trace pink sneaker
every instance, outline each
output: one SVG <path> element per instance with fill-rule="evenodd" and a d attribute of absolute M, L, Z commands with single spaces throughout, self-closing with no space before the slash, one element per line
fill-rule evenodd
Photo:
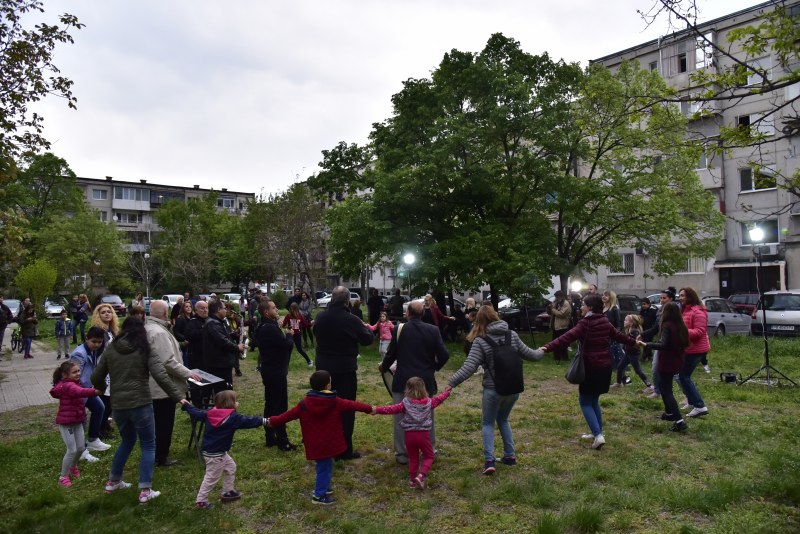
<path fill-rule="evenodd" d="M 425 487 L 425 475 L 421 474 L 419 474 L 416 478 L 415 480 L 416 484 L 420 489 L 424 489 Z"/>
<path fill-rule="evenodd" d="M 69 487 L 73 484 L 72 483 L 70 479 L 69 476 L 61 476 L 59 479 L 59 485 L 62 487 Z"/>
<path fill-rule="evenodd" d="M 70 466 L 69 473 L 72 477 L 76 478 L 80 477 L 80 472 L 77 466 L 76 465 L 71 467 Z"/>

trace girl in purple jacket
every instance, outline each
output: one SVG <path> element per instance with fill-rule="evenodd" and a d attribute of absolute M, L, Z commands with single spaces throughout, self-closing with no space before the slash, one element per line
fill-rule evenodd
<path fill-rule="evenodd" d="M 81 369 L 76 362 L 69 360 L 60 365 L 55 371 L 53 377 L 54 386 L 50 391 L 51 397 L 59 399 L 59 405 L 56 420 L 62 438 L 67 449 L 62 461 L 61 472 L 59 479 L 60 486 L 67 487 L 72 485 L 70 475 L 75 478 L 80 476 L 77 463 L 85 447 L 83 424 L 85 417 L 85 409 L 84 398 L 97 396 L 103 392 L 90 388 L 84 388 L 80 386 Z"/>

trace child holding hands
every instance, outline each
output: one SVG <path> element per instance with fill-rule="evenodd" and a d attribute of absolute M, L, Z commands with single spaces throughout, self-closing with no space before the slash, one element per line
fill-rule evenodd
<path fill-rule="evenodd" d="M 202 444 L 203 456 L 206 466 L 204 478 L 196 498 L 196 508 L 207 509 L 214 507 L 208 501 L 209 493 L 224 475 L 221 502 L 231 502 L 241 498 L 241 493 L 234 489 L 235 476 L 237 465 L 228 453 L 231 447 L 235 431 L 244 428 L 258 428 L 266 425 L 266 419 L 259 416 L 250 417 L 241 415 L 236 412 L 238 405 L 238 395 L 233 389 L 217 392 L 214 398 L 214 407 L 209 410 L 196 409 L 186 400 L 182 400 L 182 409 L 188 412 L 192 419 L 206 423 Z"/>
<path fill-rule="evenodd" d="M 405 443 L 408 456 L 409 484 L 411 488 L 418 487 L 423 490 L 425 486 L 425 480 L 434 460 L 434 452 L 430 437 L 430 431 L 432 427 L 432 411 L 450 395 L 451 389 L 447 389 L 433 398 L 429 398 L 423 378 L 418 377 L 412 377 L 406 382 L 405 397 L 401 403 L 385 406 L 379 406 L 374 409 L 376 414 L 404 414 L 401 425 L 405 432 Z M 419 465 L 419 453 L 422 453 L 422 465 Z"/>
<path fill-rule="evenodd" d="M 379 331 L 379 348 L 381 359 L 385 358 L 388 348 L 392 338 L 392 333 L 394 329 L 394 324 L 388 320 L 387 312 L 381 312 L 379 316 L 379 321 L 374 325 L 365 324 L 372 332 Z"/>
<path fill-rule="evenodd" d="M 58 483 L 63 487 L 71 487 L 70 475 L 76 479 L 81 475 L 76 464 L 85 448 L 83 424 L 85 417 L 85 411 L 84 398 L 98 396 L 103 392 L 92 388 L 84 388 L 79 385 L 81 370 L 76 362 L 69 360 L 62 363 L 55 371 L 53 375 L 53 387 L 50 391 L 51 397 L 59 399 L 59 405 L 56 420 L 62 438 L 67 448 L 66 452 L 62 460 L 61 472 Z"/>
<path fill-rule="evenodd" d="M 312 504 L 331 505 L 336 501 L 330 496 L 332 492 L 330 487 L 334 458 L 342 454 L 347 450 L 342 427 L 341 412 L 358 411 L 366 413 L 374 413 L 374 408 L 370 405 L 338 397 L 331 389 L 331 375 L 326 371 L 315 371 L 310 378 L 311 391 L 294 407 L 285 413 L 267 418 L 267 425 L 271 427 L 279 426 L 299 418 L 307 459 L 316 461 L 316 481 L 312 500 Z"/>

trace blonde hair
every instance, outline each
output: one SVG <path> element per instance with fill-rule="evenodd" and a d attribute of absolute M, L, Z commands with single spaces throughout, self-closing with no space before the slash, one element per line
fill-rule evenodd
<path fill-rule="evenodd" d="M 634 323 L 632 327 L 625 326 L 625 332 L 630 335 L 630 332 L 635 329 L 641 332 L 643 328 L 643 321 L 641 316 L 634 314 L 630 314 L 625 317 L 625 321 L 627 321 L 629 317 Z"/>
<path fill-rule="evenodd" d="M 105 330 L 110 330 L 112 334 L 116 337 L 119 331 L 119 324 L 117 315 L 112 306 L 106 303 L 102 303 L 96 306 L 92 314 L 91 322 L 91 326 L 95 326 Z M 111 320 L 109 324 L 104 323 L 99 317 L 99 313 L 103 308 L 108 308 L 112 314 Z"/>
<path fill-rule="evenodd" d="M 422 399 L 428 397 L 428 392 L 427 392 L 424 380 L 416 376 L 408 379 L 405 389 L 405 397 L 413 399 Z"/>
<path fill-rule="evenodd" d="M 609 303 L 609 308 L 612 308 L 617 305 L 617 298 L 615 292 L 614 292 L 610 290 L 604 290 L 603 295 L 608 297 Z"/>
<path fill-rule="evenodd" d="M 501 320 L 495 309 L 489 304 L 484 304 L 478 309 L 474 324 L 472 329 L 467 336 L 467 341 L 472 342 L 478 337 L 483 337 L 486 333 L 486 328 L 489 324 Z"/>
<path fill-rule="evenodd" d="M 238 400 L 238 393 L 233 390 L 225 390 L 217 393 L 214 397 L 214 403 L 215 407 L 225 409 L 231 409 L 236 408 L 236 403 Z"/>

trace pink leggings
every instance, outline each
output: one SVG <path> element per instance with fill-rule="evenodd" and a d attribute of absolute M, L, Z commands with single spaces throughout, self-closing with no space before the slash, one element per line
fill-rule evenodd
<path fill-rule="evenodd" d="M 426 477 L 434 461 L 434 453 L 430 438 L 430 430 L 424 430 L 422 431 L 405 431 L 405 442 L 409 463 L 409 477 L 412 479 L 416 477 L 418 473 Z M 422 452 L 422 465 L 419 467 L 419 453 Z"/>

